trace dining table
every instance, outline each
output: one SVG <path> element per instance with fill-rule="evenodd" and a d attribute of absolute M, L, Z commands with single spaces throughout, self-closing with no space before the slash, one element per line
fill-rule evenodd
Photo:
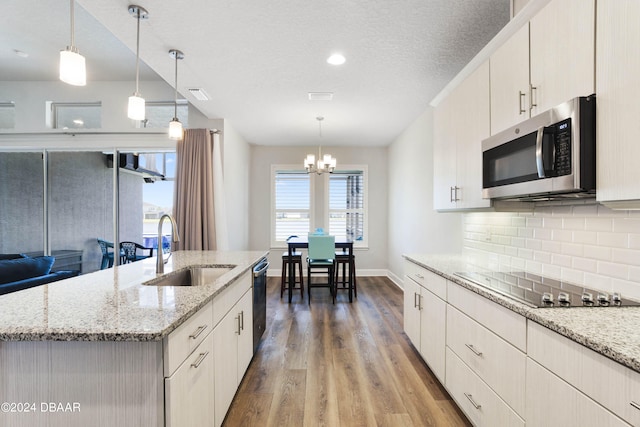
<path fill-rule="evenodd" d="M 353 252 L 353 240 L 343 237 L 335 237 L 335 245 L 336 249 L 342 249 L 349 257 L 349 268 L 348 283 L 349 301 L 352 302 L 353 296 L 354 269 L 355 260 Z M 308 248 L 308 236 L 295 236 L 290 238 L 287 240 L 289 260 L 291 258 L 296 249 L 301 249 Z M 295 269 L 293 263 L 288 263 L 288 300 L 291 304 L 293 293 L 293 289 L 295 285 Z"/>

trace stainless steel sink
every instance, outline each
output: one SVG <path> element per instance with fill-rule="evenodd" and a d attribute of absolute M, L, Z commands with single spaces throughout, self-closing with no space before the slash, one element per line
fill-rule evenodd
<path fill-rule="evenodd" d="M 144 285 L 153 286 L 196 286 L 214 283 L 219 277 L 233 269 L 236 266 L 218 266 L 214 267 L 194 267 L 176 271 L 148 281 L 143 283 Z"/>

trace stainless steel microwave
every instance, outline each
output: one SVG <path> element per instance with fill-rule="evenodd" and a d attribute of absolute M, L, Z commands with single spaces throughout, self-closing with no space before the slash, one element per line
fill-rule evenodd
<path fill-rule="evenodd" d="M 595 197 L 596 175 L 595 141 L 596 137 L 596 96 L 590 96 L 575 98 L 482 141 L 483 183 L 483 199 L 513 199 L 525 201 L 536 201 L 591 197 Z"/>

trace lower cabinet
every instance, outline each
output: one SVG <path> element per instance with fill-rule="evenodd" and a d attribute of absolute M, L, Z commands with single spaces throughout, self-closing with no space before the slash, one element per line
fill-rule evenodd
<path fill-rule="evenodd" d="M 527 378 L 526 387 L 527 409 L 526 414 L 527 426 L 538 427 L 562 427 L 569 426 L 592 427 L 621 427 L 629 425 L 566 382 L 530 358 L 527 361 Z"/>
<path fill-rule="evenodd" d="M 166 427 L 197 426 L 211 426 L 214 419 L 214 407 L 211 403 L 214 399 L 214 358 L 213 333 L 210 332 L 204 340 L 171 376 L 165 379 L 165 405 Z"/>
<path fill-rule="evenodd" d="M 463 411 L 475 426 L 524 426 L 525 422 L 477 375 L 447 346 L 446 353 L 446 388 Z"/>
<path fill-rule="evenodd" d="M 253 353 L 252 291 L 248 290 L 223 318 L 213 331 L 213 344 L 215 364 L 214 374 L 215 400 L 215 426 L 221 426 L 238 387 L 251 360 Z"/>

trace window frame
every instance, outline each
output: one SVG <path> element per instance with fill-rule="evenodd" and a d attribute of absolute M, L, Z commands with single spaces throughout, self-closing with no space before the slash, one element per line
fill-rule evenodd
<path fill-rule="evenodd" d="M 331 212 L 338 212 L 361 211 L 364 219 L 363 224 L 363 239 L 354 241 L 354 248 L 368 248 L 368 222 L 369 218 L 368 207 L 368 166 L 361 164 L 348 164 L 344 165 L 339 165 L 339 169 L 336 169 L 333 174 L 348 173 L 350 171 L 357 171 L 362 172 L 364 192 L 363 195 L 363 207 L 356 209 L 330 209 L 330 177 L 332 174 L 325 174 L 324 181 L 324 215 L 327 222 L 327 226 L 330 230 L 329 224 Z"/>
<path fill-rule="evenodd" d="M 293 173 L 299 172 L 302 175 L 309 175 L 309 182 L 309 232 L 315 223 L 315 190 L 314 192 L 315 183 L 314 174 L 309 174 L 298 165 L 284 164 L 279 165 L 271 165 L 271 174 L 270 178 L 271 184 L 271 193 L 270 198 L 271 202 L 270 215 L 270 244 L 271 248 L 286 248 L 287 246 L 285 241 L 280 241 L 276 240 L 276 220 L 277 216 L 276 203 L 276 177 L 278 172 L 286 171 Z"/>

